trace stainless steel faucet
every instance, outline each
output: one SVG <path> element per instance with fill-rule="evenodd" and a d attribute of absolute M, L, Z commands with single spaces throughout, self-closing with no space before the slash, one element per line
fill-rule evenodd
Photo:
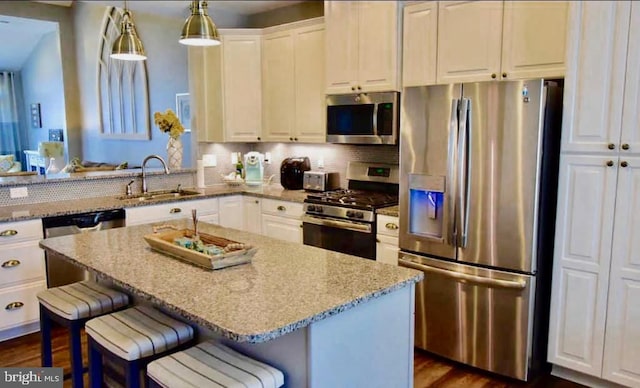
<path fill-rule="evenodd" d="M 159 156 L 154 154 L 155 155 L 150 155 L 146 157 L 143 161 L 142 166 L 142 193 L 145 194 L 147 193 L 146 174 L 146 172 L 145 167 L 147 162 L 151 159 L 156 159 L 160 161 L 164 168 L 166 174 L 169 174 L 169 170 L 164 160 Z"/>

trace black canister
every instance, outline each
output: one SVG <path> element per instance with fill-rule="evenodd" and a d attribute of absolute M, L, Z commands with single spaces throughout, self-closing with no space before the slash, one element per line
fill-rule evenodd
<path fill-rule="evenodd" d="M 281 184 L 285 189 L 292 190 L 299 190 L 303 188 L 303 184 L 304 172 L 311 169 L 309 157 L 291 157 L 283 160 L 280 167 L 280 180 Z"/>

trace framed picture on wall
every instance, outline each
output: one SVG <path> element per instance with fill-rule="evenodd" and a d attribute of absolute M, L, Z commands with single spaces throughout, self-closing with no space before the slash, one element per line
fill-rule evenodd
<path fill-rule="evenodd" d="M 191 132 L 190 125 L 191 116 L 190 109 L 190 98 L 189 93 L 177 93 L 176 96 L 176 112 L 177 116 L 184 127 L 186 132 Z"/>

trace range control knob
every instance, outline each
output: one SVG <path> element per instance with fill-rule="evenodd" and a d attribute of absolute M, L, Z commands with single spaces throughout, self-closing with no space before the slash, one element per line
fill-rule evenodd
<path fill-rule="evenodd" d="M 316 206 L 314 205 L 308 205 L 307 210 L 312 212 L 316 211 Z"/>
<path fill-rule="evenodd" d="M 362 212 L 356 212 L 355 215 L 355 217 L 359 219 L 363 219 L 364 215 Z"/>
<path fill-rule="evenodd" d="M 350 218 L 354 217 L 355 213 L 354 211 L 349 210 L 346 212 L 346 216 Z"/>
<path fill-rule="evenodd" d="M 321 206 L 316 206 L 315 211 L 319 213 L 323 213 L 323 207 Z"/>

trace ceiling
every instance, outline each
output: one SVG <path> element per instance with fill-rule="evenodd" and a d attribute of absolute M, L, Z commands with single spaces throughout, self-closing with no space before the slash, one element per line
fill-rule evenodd
<path fill-rule="evenodd" d="M 0 15 L 0 36 L 5 37 L 11 37 L 11 39 L 0 39 L 0 70 L 19 70 L 40 40 L 42 36 L 53 31 L 57 31 L 58 27 L 58 23 L 23 18 L 4 16 Z"/>

